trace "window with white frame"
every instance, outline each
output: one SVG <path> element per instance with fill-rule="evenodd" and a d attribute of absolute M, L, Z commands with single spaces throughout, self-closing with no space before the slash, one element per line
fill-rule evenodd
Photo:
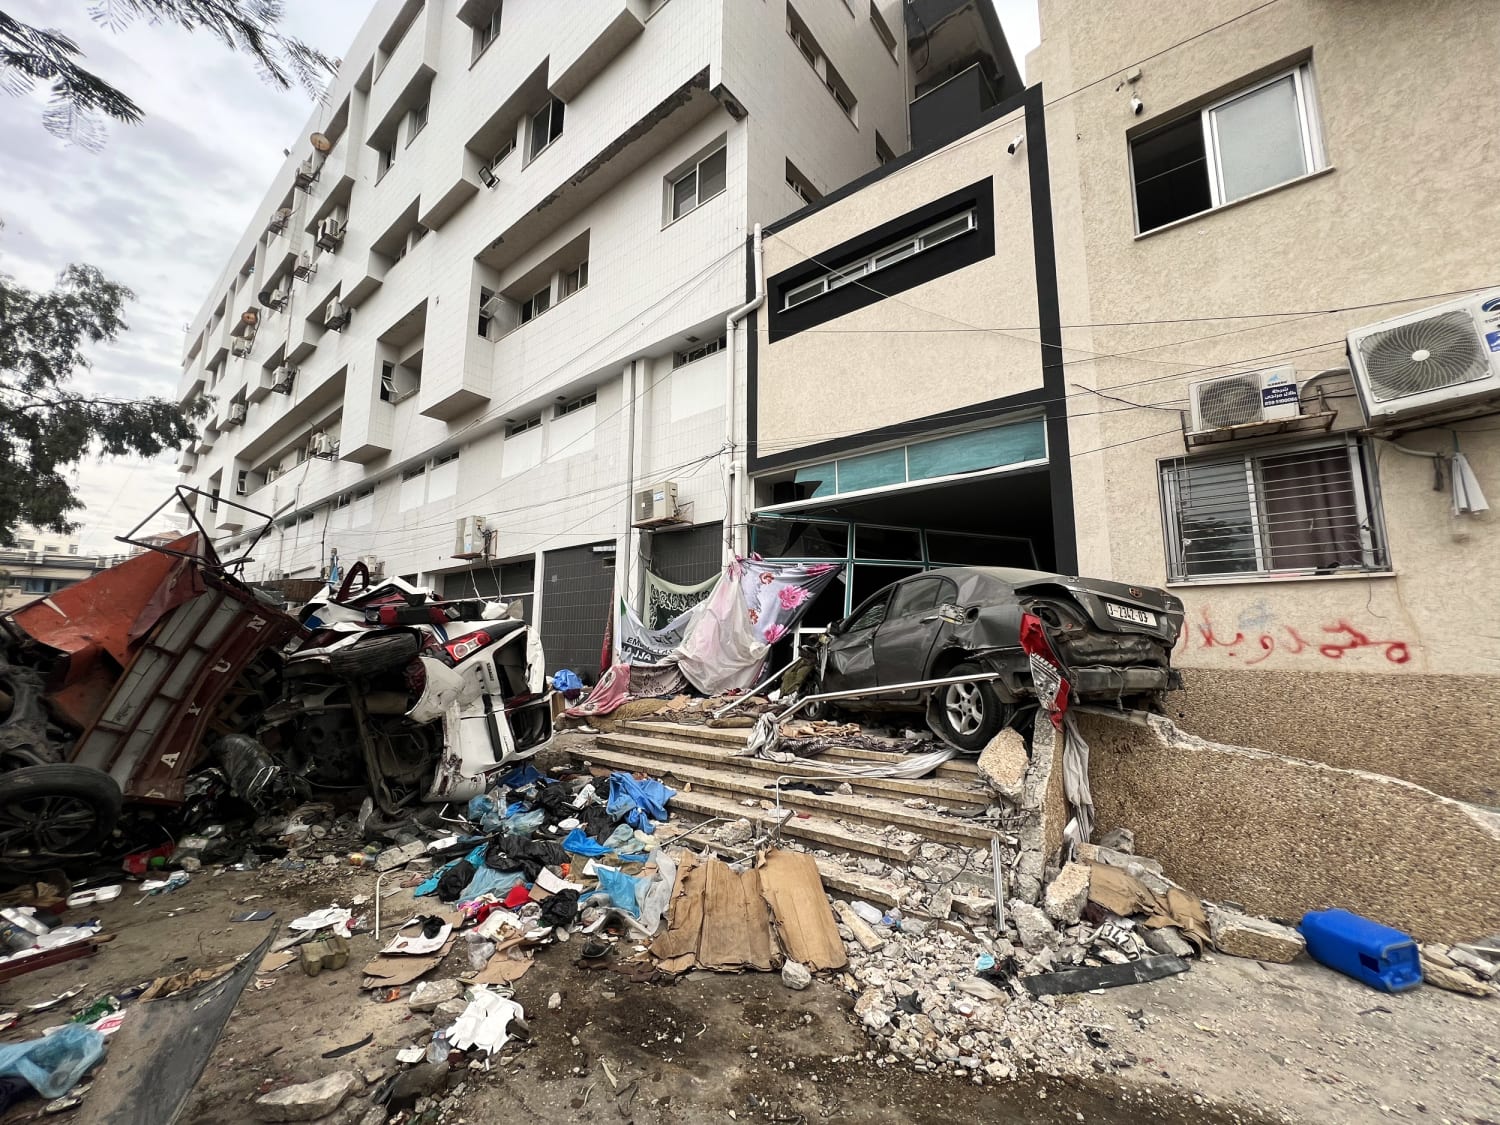
<path fill-rule="evenodd" d="M 540 414 L 526 419 L 507 425 L 506 437 L 514 437 L 533 429 L 539 428 L 543 423 Z"/>
<path fill-rule="evenodd" d="M 977 212 L 970 209 L 931 225 L 864 258 L 816 277 L 785 292 L 783 299 L 783 308 L 792 308 L 868 276 L 885 268 L 977 229 Z"/>
<path fill-rule="evenodd" d="M 473 60 L 477 60 L 498 37 L 500 31 L 503 5 L 499 0 L 495 0 L 490 10 L 479 17 L 473 24 Z"/>
<path fill-rule="evenodd" d="M 520 323 L 526 323 L 545 312 L 551 307 L 551 289 L 549 283 L 532 295 L 521 302 L 520 311 Z"/>
<path fill-rule="evenodd" d="M 1248 86 L 1197 111 L 1132 139 L 1130 147 L 1138 231 L 1143 233 L 1306 176 L 1326 166 L 1319 129 L 1309 63 L 1305 63 Z"/>
<path fill-rule="evenodd" d="M 726 337 L 721 336 L 715 340 L 705 342 L 688 349 L 674 352 L 673 361 L 673 369 L 695 362 L 720 351 L 725 347 Z"/>
<path fill-rule="evenodd" d="M 561 100 L 554 97 L 548 100 L 547 104 L 533 114 L 530 121 L 529 155 L 528 160 L 534 159 L 553 143 L 561 134 L 563 130 L 565 105 Z"/>
<path fill-rule="evenodd" d="M 377 147 L 377 158 L 378 164 L 377 181 L 385 175 L 394 164 L 396 157 L 397 145 L 394 137 L 387 142 L 379 143 Z"/>
<path fill-rule="evenodd" d="M 559 278 L 559 300 L 565 299 L 588 285 L 588 275 L 589 263 L 585 259 L 570 269 L 562 271 Z"/>
<path fill-rule="evenodd" d="M 1368 444 L 1353 434 L 1334 439 L 1290 448 L 1268 448 L 1237 456 L 1208 459 L 1182 458 L 1161 462 L 1161 493 L 1167 535 L 1168 575 L 1172 581 L 1185 581 L 1253 575 L 1316 575 L 1349 572 L 1385 571 L 1389 566 L 1375 470 Z"/>
<path fill-rule="evenodd" d="M 422 102 L 409 111 L 408 118 L 408 128 L 407 142 L 408 146 L 426 126 L 429 113 L 429 100 L 425 98 Z"/>
<path fill-rule="evenodd" d="M 822 193 L 814 186 L 809 178 L 805 175 L 788 159 L 785 163 L 785 181 L 792 191 L 807 204 L 815 203 L 822 198 Z"/>
<path fill-rule="evenodd" d="M 713 151 L 704 156 L 687 169 L 668 181 L 668 193 L 670 201 L 670 219 L 675 220 L 692 211 L 710 199 L 722 194 L 725 190 L 727 181 L 727 148 L 722 144 Z"/>
<path fill-rule="evenodd" d="M 574 413 L 596 403 L 597 397 L 596 392 L 590 392 L 571 401 L 560 404 L 556 407 L 555 416 L 562 417 Z"/>

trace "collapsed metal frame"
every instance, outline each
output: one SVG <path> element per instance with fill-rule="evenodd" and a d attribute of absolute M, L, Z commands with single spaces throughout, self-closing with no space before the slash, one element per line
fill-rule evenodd
<path fill-rule="evenodd" d="M 199 561 L 211 569 L 227 572 L 232 569 L 240 570 L 254 558 L 251 553 L 275 523 L 272 515 L 191 486 L 176 485 L 171 495 L 126 533 L 116 537 L 116 541 L 175 557 Z M 264 522 L 246 546 L 243 554 L 228 561 L 221 560 L 213 544 L 214 536 L 198 517 L 191 498 L 205 498 L 214 511 L 220 505 L 227 505 Z M 201 537 L 204 548 L 203 554 L 177 550 L 168 545 L 138 538 L 144 528 L 155 520 L 174 502 L 180 503 L 192 524 Z"/>

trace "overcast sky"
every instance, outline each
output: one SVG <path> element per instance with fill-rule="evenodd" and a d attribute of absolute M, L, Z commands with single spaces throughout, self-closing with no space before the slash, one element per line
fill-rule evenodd
<path fill-rule="evenodd" d="M 139 22 L 116 33 L 90 21 L 85 3 L 50 0 L 5 0 L 5 11 L 21 21 L 58 29 L 80 44 L 85 65 L 127 93 L 146 113 L 141 126 L 110 125 L 104 149 L 96 154 L 52 138 L 41 126 L 42 98 L 0 98 L 0 270 L 30 286 L 46 286 L 68 262 L 88 262 L 138 295 L 127 311 L 129 329 L 115 346 L 96 350 L 93 369 L 78 380 L 79 387 L 119 397 L 175 396 L 187 323 L 192 320 L 283 159 L 283 150 L 298 141 L 314 105 L 302 90 L 278 91 L 260 82 L 249 59 L 232 54 L 209 36 Z M 159 462 L 87 460 L 78 470 L 78 487 L 87 510 L 76 514 L 85 551 L 116 552 L 114 538 L 145 517 L 180 480 L 171 454 Z M 285 30 L 336 57 L 344 53 L 374 0 L 290 0 Z M 994 0 L 1018 64 L 1038 41 L 1036 0 Z"/>

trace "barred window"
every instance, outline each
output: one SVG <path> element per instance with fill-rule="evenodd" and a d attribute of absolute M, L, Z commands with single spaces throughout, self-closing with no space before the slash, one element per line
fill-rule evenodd
<path fill-rule="evenodd" d="M 1262 450 L 1236 457 L 1205 460 L 1179 458 L 1161 464 L 1162 503 L 1166 523 L 1169 578 L 1178 581 L 1261 574 L 1321 574 L 1386 570 L 1389 564 L 1375 474 L 1368 445 L 1352 434 L 1333 442 L 1287 449 Z"/>

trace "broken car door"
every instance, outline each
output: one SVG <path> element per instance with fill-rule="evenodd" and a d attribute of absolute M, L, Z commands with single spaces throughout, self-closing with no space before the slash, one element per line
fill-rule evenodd
<path fill-rule="evenodd" d="M 874 660 L 878 685 L 914 682 L 925 679 L 931 656 L 939 637 L 952 627 L 938 614 L 939 606 L 956 600 L 957 590 L 955 583 L 943 577 L 920 575 L 896 584 L 888 613 L 876 632 L 874 640 Z M 915 699 L 919 692 L 903 692 L 892 695 L 893 699 L 907 701 Z"/>
<path fill-rule="evenodd" d="M 877 682 L 875 668 L 874 641 L 878 627 L 885 619 L 892 591 L 887 587 L 865 601 L 851 616 L 835 626 L 836 633 L 829 645 L 822 685 L 824 691 L 839 691 L 875 687 Z"/>

